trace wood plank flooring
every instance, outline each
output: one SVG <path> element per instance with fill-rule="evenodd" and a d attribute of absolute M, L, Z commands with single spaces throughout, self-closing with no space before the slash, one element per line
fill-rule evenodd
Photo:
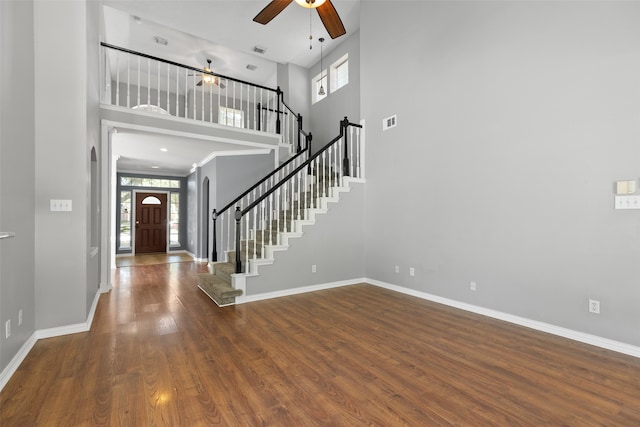
<path fill-rule="evenodd" d="M 173 252 L 169 253 L 164 253 L 142 254 L 126 256 L 120 256 L 116 257 L 115 262 L 117 267 L 126 267 L 142 265 L 149 265 L 170 263 L 177 262 L 189 262 L 193 261 L 193 257 L 187 253 L 181 252 Z"/>
<path fill-rule="evenodd" d="M 222 308 L 218 307 L 195 286 L 195 274 L 205 270 L 204 264 L 185 263 L 117 268 L 115 289 L 100 298 L 91 332 L 40 340 L 0 395 L 0 426 L 444 426 L 451 425 L 474 426 L 640 426 L 640 359 L 585 345 L 364 284 Z"/>

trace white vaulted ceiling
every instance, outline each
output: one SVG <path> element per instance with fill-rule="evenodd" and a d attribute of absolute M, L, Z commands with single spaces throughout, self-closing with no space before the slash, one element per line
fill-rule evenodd
<path fill-rule="evenodd" d="M 325 54 L 359 28 L 359 0 L 331 0 L 346 27 L 347 34 L 334 40 L 329 37 L 315 10 L 309 11 L 293 2 L 266 26 L 252 20 L 271 0 L 103 0 L 104 26 L 103 41 L 129 49 L 198 68 L 204 68 L 207 59 L 211 59 L 213 72 L 269 87 L 277 87 L 277 63 L 289 63 L 308 68 L 320 60 L 319 37 L 325 37 L 323 48 Z M 204 160 L 217 150 L 239 152 L 247 148 L 217 142 L 164 136 L 119 129 L 116 146 L 122 159 L 118 162 L 118 169 L 153 174 L 186 174 L 193 164 Z M 155 159 L 161 147 L 169 142 L 179 144 L 185 159 L 174 157 L 171 165 L 158 164 L 159 169 L 150 169 L 150 163 L 158 163 L 163 158 Z M 167 46 L 154 42 L 157 36 L 167 40 Z M 265 49 L 264 55 L 253 52 L 255 45 Z M 254 71 L 246 69 L 248 64 L 256 66 Z M 310 28 L 313 38 L 310 50 Z M 201 154 L 206 156 L 195 160 Z"/>

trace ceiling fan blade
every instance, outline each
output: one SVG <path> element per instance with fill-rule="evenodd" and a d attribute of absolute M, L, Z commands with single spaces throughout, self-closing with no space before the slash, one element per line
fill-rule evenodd
<path fill-rule="evenodd" d="M 254 17 L 253 21 L 263 24 L 267 24 L 288 6 L 293 0 L 272 0 L 265 8 Z"/>
<path fill-rule="evenodd" d="M 327 31 L 333 40 L 334 39 L 343 35 L 347 33 L 342 22 L 335 8 L 330 0 L 327 1 L 318 7 L 317 6 L 317 11 Z"/>

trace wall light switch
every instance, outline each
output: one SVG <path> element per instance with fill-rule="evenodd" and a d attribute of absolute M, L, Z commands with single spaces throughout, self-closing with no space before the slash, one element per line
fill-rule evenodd
<path fill-rule="evenodd" d="M 622 181 L 616 181 L 616 195 L 622 195 L 635 194 L 637 190 L 637 184 L 636 180 L 626 180 Z"/>

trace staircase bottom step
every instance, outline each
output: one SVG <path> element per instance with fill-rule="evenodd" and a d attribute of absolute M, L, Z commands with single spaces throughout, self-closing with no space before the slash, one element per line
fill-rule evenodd
<path fill-rule="evenodd" d="M 220 307 L 231 305 L 235 304 L 235 298 L 242 295 L 242 290 L 232 288 L 228 283 L 213 274 L 204 273 L 197 276 L 198 287 L 206 294 Z"/>

